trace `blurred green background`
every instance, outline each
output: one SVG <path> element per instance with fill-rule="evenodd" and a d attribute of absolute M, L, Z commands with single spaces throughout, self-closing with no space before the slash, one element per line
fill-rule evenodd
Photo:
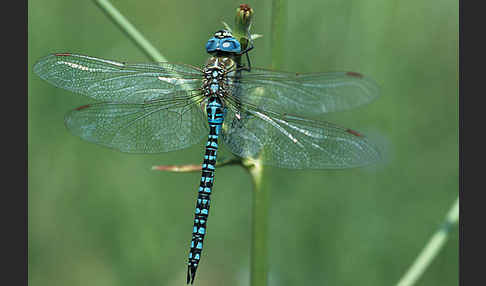
<path fill-rule="evenodd" d="M 383 88 L 381 97 L 367 106 L 323 118 L 363 132 L 385 148 L 387 156 L 383 163 L 360 169 L 333 171 L 296 171 L 273 168 L 265 169 L 264 181 L 271 198 L 269 245 L 270 285 L 392 285 L 396 283 L 440 224 L 458 194 L 458 1 L 404 1 L 376 0 L 372 1 L 310 0 L 306 1 L 290 1 L 284 70 L 301 72 L 350 70 L 364 73 L 376 79 Z M 91 144 L 69 134 L 64 127 L 63 118 L 65 112 L 91 101 L 53 87 L 33 74 L 32 67 L 37 59 L 54 52 L 71 52 L 127 62 L 147 62 L 144 54 L 90 1 L 29 1 L 28 14 L 28 247 L 29 285 L 185 285 L 186 261 L 191 234 L 195 201 L 200 173 L 175 174 L 151 171 L 152 165 L 201 163 L 204 141 L 186 150 L 156 155 L 128 155 Z M 249 257 L 251 181 L 247 173 L 239 167 L 225 167 L 217 170 L 215 187 L 203 259 L 195 281 L 196 285 L 249 285 Z M 206 60 L 204 45 L 213 32 L 222 27 L 221 20 L 232 24 L 239 1 L 120 1 L 112 2 L 170 61 L 200 65 Z M 416 285 L 458 285 L 458 231 L 456 225 L 442 251 Z M 247 1 L 256 10 L 253 32 L 264 34 L 251 53 L 254 66 L 270 67 L 270 1 Z"/>

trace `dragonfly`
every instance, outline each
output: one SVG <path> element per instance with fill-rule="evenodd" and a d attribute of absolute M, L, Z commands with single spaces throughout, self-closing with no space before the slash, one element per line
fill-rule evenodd
<path fill-rule="evenodd" d="M 236 59 L 246 53 L 249 62 L 248 49 L 243 51 L 237 39 L 228 30 L 219 30 L 208 40 L 206 47 L 209 57 L 203 67 L 184 64 L 165 63 L 132 64 L 69 53 L 51 54 L 39 60 L 32 68 L 36 74 L 53 85 L 98 101 L 78 107 L 66 114 L 65 125 L 71 133 L 87 141 L 128 153 L 159 153 L 183 149 L 202 141 L 204 136 L 208 136 L 202 166 L 202 175 L 199 183 L 188 262 L 187 283 L 193 283 L 200 260 L 206 233 L 219 141 L 236 156 L 257 161 L 265 165 L 293 169 L 338 169 L 364 166 L 380 160 L 380 149 L 360 132 L 325 121 L 308 119 L 326 113 L 351 109 L 369 102 L 379 96 L 379 86 L 373 79 L 355 72 L 297 73 L 277 71 L 240 65 L 236 63 Z"/>

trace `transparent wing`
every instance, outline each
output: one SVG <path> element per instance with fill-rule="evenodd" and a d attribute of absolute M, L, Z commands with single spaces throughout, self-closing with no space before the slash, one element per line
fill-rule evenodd
<path fill-rule="evenodd" d="M 200 88 L 202 76 L 201 71 L 194 67 L 187 65 L 165 63 L 155 64 L 128 64 L 81 55 L 69 54 L 54 54 L 43 58 L 34 65 L 34 72 L 42 78 L 55 86 L 99 100 L 109 102 L 139 103 L 165 97 L 174 92 L 185 90 L 195 90 Z"/>
<path fill-rule="evenodd" d="M 376 82 L 370 78 L 355 72 L 343 72 L 313 73 L 305 74 L 281 72 L 255 68 L 250 72 L 243 72 L 235 77 L 232 93 L 240 97 L 241 102 L 255 105 L 264 110 L 270 110 L 276 112 L 311 115 L 319 115 L 323 113 L 347 110 L 368 103 L 379 96 L 380 89 Z"/>
<path fill-rule="evenodd" d="M 172 99 L 165 101 L 158 100 L 142 104 L 101 103 L 82 106 L 66 114 L 65 125 L 71 132 L 85 140 L 101 145 L 116 149 L 123 152 L 138 153 L 156 153 L 182 149 L 198 142 L 208 133 L 207 120 L 204 120 L 204 115 L 198 103 L 202 100 L 202 96 L 195 94 L 188 97 L 185 92 L 171 93 Z"/>
<path fill-rule="evenodd" d="M 380 150 L 365 137 L 354 130 L 343 128 L 327 122 L 317 121 L 261 110 L 253 106 L 245 105 L 237 105 L 229 103 L 222 134 L 225 146 L 238 156 L 255 159 L 259 158 L 263 164 L 286 168 L 299 169 L 307 168 L 322 169 L 336 169 L 363 166 L 378 161 L 380 157 Z M 241 113 L 237 110 L 246 110 Z"/>

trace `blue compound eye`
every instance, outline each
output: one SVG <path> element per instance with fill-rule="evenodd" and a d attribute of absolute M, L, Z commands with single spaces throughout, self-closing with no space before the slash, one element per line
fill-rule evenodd
<path fill-rule="evenodd" d="M 207 52 L 211 52 L 216 51 L 219 47 L 219 41 L 221 40 L 214 38 L 210 38 L 212 39 L 209 39 L 206 45 L 206 48 Z"/>
<path fill-rule="evenodd" d="M 241 46 L 239 42 L 234 38 L 226 38 L 228 39 L 223 39 L 220 46 L 220 50 L 222 51 L 229 52 L 233 52 L 237 53 L 241 51 Z"/>

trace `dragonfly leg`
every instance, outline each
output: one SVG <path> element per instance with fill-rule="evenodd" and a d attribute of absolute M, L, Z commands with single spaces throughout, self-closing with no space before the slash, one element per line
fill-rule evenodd
<path fill-rule="evenodd" d="M 254 48 L 253 41 L 249 32 L 249 30 L 248 29 L 247 39 L 248 37 L 249 46 L 244 50 L 238 53 L 237 55 L 242 56 L 240 55 L 246 54 L 247 61 L 249 66 L 241 69 L 250 72 L 251 70 L 251 62 L 248 53 L 250 51 Z"/>
<path fill-rule="evenodd" d="M 240 55 L 246 54 L 247 61 L 248 63 L 248 67 L 241 67 L 241 70 L 244 70 L 250 72 L 251 70 L 251 62 L 249 57 L 248 52 L 252 50 L 254 47 L 251 41 L 250 43 L 250 47 L 249 47 L 243 51 L 237 54 Z"/>

